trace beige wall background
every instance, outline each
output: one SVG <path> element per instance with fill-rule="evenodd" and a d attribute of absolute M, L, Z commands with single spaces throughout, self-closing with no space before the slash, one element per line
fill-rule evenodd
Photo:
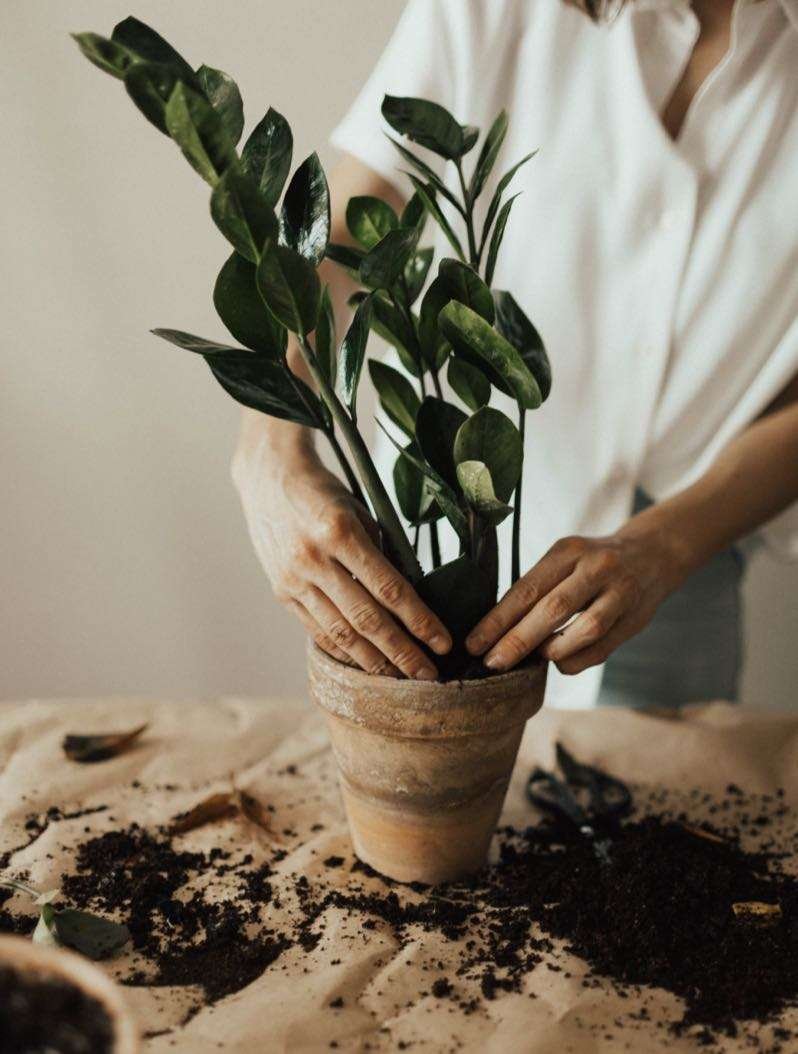
<path fill-rule="evenodd" d="M 238 412 L 194 359 L 157 341 L 147 333 L 155 324 L 223 336 L 209 298 L 215 276 L 229 250 L 207 217 L 207 188 L 135 111 L 121 86 L 87 64 L 67 35 L 72 29 L 107 32 L 130 11 L 127 0 L 5 0 L 0 6 L 0 36 L 5 44 L 0 83 L 3 147 L 1 326 L 3 381 L 0 391 L 0 485 L 3 497 L 3 529 L 0 538 L 0 697 L 137 693 L 184 696 L 230 693 L 296 695 L 304 690 L 301 630 L 276 604 L 251 550 L 228 472 Z M 272 103 L 294 126 L 298 159 L 317 148 L 327 164 L 333 160 L 326 138 L 368 72 L 402 8 L 402 0 L 289 1 L 136 0 L 133 12 L 171 38 L 194 64 L 207 62 L 234 75 L 248 104 L 248 129 Z M 758 556 L 748 580 L 746 698 L 758 704 L 789 705 L 795 702 L 798 569 L 779 567 Z"/>

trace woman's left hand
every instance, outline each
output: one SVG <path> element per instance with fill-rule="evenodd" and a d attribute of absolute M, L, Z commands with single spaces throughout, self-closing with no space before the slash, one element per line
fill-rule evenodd
<path fill-rule="evenodd" d="M 568 537 L 557 542 L 541 560 L 514 584 L 495 608 L 474 628 L 465 643 L 472 655 L 485 654 L 485 665 L 496 671 L 510 669 L 535 649 L 565 674 L 575 674 L 605 661 L 619 645 L 638 632 L 648 623 L 659 605 L 686 577 L 686 564 L 669 532 L 660 528 L 641 530 L 632 528 L 633 520 L 621 532 L 605 538 Z"/>

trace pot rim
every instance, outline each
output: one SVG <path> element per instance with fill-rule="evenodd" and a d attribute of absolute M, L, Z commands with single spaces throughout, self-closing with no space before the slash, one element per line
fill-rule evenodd
<path fill-rule="evenodd" d="M 546 660 L 536 655 L 529 656 L 523 665 L 502 673 L 493 674 L 480 678 L 458 679 L 446 681 L 393 677 L 382 674 L 373 674 L 335 659 L 316 645 L 313 640 L 309 640 L 307 649 L 308 661 L 338 681 L 342 675 L 355 687 L 368 687 L 397 691 L 397 686 L 405 686 L 403 690 L 411 690 L 416 698 L 426 695 L 437 695 L 448 690 L 461 694 L 465 691 L 473 692 L 486 687 L 506 688 L 539 677 L 548 665 Z"/>
<path fill-rule="evenodd" d="M 113 1054 L 136 1054 L 139 1050 L 139 1032 L 131 1012 L 116 983 L 104 971 L 82 956 L 63 948 L 54 948 L 33 944 L 29 938 L 5 935 L 0 937 L 0 966 L 5 966 L 23 975 L 27 974 L 60 979 L 78 988 L 102 1005 L 111 1020 L 113 1032 Z"/>
<path fill-rule="evenodd" d="M 407 739 L 454 739 L 466 736 L 493 734 L 524 722 L 541 708 L 549 664 L 538 658 L 522 668 L 480 679 L 444 682 L 403 679 L 371 674 L 333 659 L 312 643 L 308 649 L 308 667 L 312 699 L 330 716 L 378 734 Z"/>

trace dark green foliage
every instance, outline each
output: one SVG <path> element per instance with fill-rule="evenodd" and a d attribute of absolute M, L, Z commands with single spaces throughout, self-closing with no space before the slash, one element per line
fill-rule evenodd
<path fill-rule="evenodd" d="M 213 297 L 217 313 L 232 336 L 247 348 L 281 357 L 285 354 L 287 343 L 287 331 L 267 309 L 257 289 L 255 265 L 234 251 L 224 264 L 216 280 Z"/>
<path fill-rule="evenodd" d="M 354 495 L 364 496 L 334 428 L 345 441 L 385 540 L 388 555 L 442 616 L 458 642 L 495 601 L 498 559 L 495 525 L 514 510 L 513 573 L 517 573 L 523 433 L 526 411 L 537 408 L 550 393 L 551 369 L 543 341 L 511 293 L 490 290 L 515 198 L 504 196 L 517 171 L 534 155 L 528 154 L 493 181 L 508 129 L 508 115 L 499 112 L 480 144 L 480 129 L 459 123 L 445 107 L 431 100 L 385 96 L 382 116 L 401 138 L 392 140 L 408 172 L 412 194 L 403 210 L 369 194 L 351 198 L 345 212 L 353 246 L 331 242 L 331 203 L 326 177 L 318 156 L 312 153 L 291 175 L 294 137 L 286 118 L 270 107 L 238 152 L 244 124 L 243 101 L 233 78 L 208 63 L 195 67 L 154 30 L 131 16 L 116 26 L 110 38 L 91 32 L 75 34 L 75 42 L 89 62 L 119 81 L 144 117 L 175 142 L 190 165 L 211 187 L 209 208 L 213 221 L 234 250 L 220 270 L 212 293 L 216 310 L 239 348 L 174 330 L 156 330 L 163 339 L 201 356 L 221 386 L 244 406 L 326 432 Z M 371 330 L 394 346 L 405 372 L 371 358 L 368 369 L 384 415 L 403 436 L 392 476 L 398 504 L 407 521 L 416 526 L 446 518 L 459 539 L 462 556 L 425 577 L 356 424 L 358 391 Z M 316 270 L 326 259 L 340 265 L 359 285 L 351 298 L 354 317 L 338 347 L 331 299 Z M 443 259 L 429 282 L 434 250 L 420 240 L 430 219 L 451 247 L 453 257 Z M 288 364 L 289 333 L 304 358 L 319 394 L 297 377 Z M 489 404 L 493 387 L 516 399 L 520 428 Z M 448 359 L 446 379 L 471 416 L 442 396 L 441 372 Z M 487 187 L 494 185 L 480 232 L 475 227 L 475 211 Z"/>
<path fill-rule="evenodd" d="M 543 341 L 536 328 L 517 303 L 510 292 L 496 289 L 493 294 L 496 311 L 496 326 L 500 333 L 518 350 L 527 366 L 537 382 L 543 401 L 547 399 L 551 389 L 552 377 L 550 364 Z"/>
<path fill-rule="evenodd" d="M 267 204 L 274 207 L 279 199 L 290 171 L 293 147 L 293 138 L 291 130 L 285 118 L 270 107 L 266 114 L 253 131 L 244 146 L 241 155 L 242 165 L 255 179 Z"/>
<path fill-rule="evenodd" d="M 296 171 L 285 193 L 281 215 L 281 231 L 285 244 L 315 265 L 319 264 L 326 253 L 330 231 L 330 195 L 325 174 L 317 155 L 313 152 Z"/>
<path fill-rule="evenodd" d="M 237 144 L 243 131 L 244 123 L 243 103 L 239 89 L 231 77 L 222 71 L 203 65 L 197 71 L 197 79 L 206 97 L 218 115 L 232 143 Z"/>

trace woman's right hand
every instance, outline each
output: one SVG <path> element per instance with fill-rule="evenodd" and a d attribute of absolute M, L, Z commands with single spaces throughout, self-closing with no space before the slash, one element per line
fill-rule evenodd
<path fill-rule="evenodd" d="M 254 547 L 278 599 L 298 616 L 318 646 L 339 660 L 357 665 L 369 672 L 427 680 L 435 679 L 438 671 L 417 642 L 422 641 L 438 654 L 446 654 L 452 643 L 447 630 L 378 548 L 378 526 L 335 475 L 325 468 L 308 441 L 275 447 L 264 430 L 255 442 L 242 440 L 233 463 L 233 477 L 241 498 Z"/>

